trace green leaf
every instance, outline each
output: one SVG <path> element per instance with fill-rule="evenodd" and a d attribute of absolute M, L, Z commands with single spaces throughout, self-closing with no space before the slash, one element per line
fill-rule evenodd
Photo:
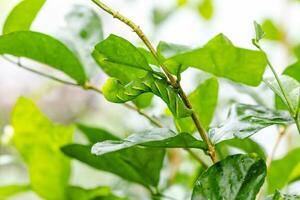
<path fill-rule="evenodd" d="M 284 70 L 283 74 L 287 75 L 293 78 L 299 82 L 300 82 L 300 61 L 297 62 L 289 66 Z"/>
<path fill-rule="evenodd" d="M 191 110 L 186 107 L 177 93 L 175 89 L 170 86 L 165 79 L 160 79 L 155 77 L 150 73 L 143 78 L 136 79 L 132 81 L 126 85 L 123 85 L 118 79 L 112 78 L 108 79 L 104 85 L 102 90 L 104 96 L 108 101 L 116 103 L 122 103 L 133 100 L 140 95 L 144 93 L 150 92 L 158 96 L 166 103 L 168 107 L 175 117 L 179 118 L 186 117 L 191 115 Z"/>
<path fill-rule="evenodd" d="M 43 198 L 51 200 L 52 199 L 66 199 L 66 192 L 65 190 L 68 184 L 70 173 L 70 161 L 60 151 L 60 147 L 72 142 L 73 132 L 74 128 L 70 126 L 63 126 L 54 124 L 42 114 L 32 101 L 25 98 L 20 98 L 15 106 L 12 117 L 12 123 L 14 130 L 13 142 L 26 163 L 28 167 L 31 185 L 31 189 Z"/>
<path fill-rule="evenodd" d="M 214 6 L 212 0 L 202 0 L 202 1 L 198 6 L 198 11 L 201 16 L 206 20 L 210 20 L 213 16 L 214 12 Z"/>
<path fill-rule="evenodd" d="M 271 197 L 269 197 L 265 200 L 300 200 L 300 195 L 296 195 L 284 194 L 277 190 L 276 190 L 275 194 Z"/>
<path fill-rule="evenodd" d="M 254 25 L 256 36 L 255 40 L 257 41 L 255 42 L 258 42 L 265 37 L 265 33 L 263 29 L 262 30 L 262 26 L 255 21 L 254 20 Z"/>
<path fill-rule="evenodd" d="M 300 44 L 296 45 L 294 48 L 293 46 L 293 50 L 292 48 L 293 52 L 298 59 L 300 58 Z"/>
<path fill-rule="evenodd" d="M 93 52 L 94 59 L 100 64 L 101 68 L 103 64 L 107 63 L 111 64 L 118 65 L 124 69 L 121 70 L 127 70 L 127 68 L 134 68 L 151 72 L 152 70 L 147 61 L 145 57 L 140 52 L 137 48 L 128 41 L 122 38 L 112 34 L 110 36 L 95 46 L 95 50 Z"/>
<path fill-rule="evenodd" d="M 62 148 L 63 152 L 70 157 L 74 158 L 88 165 L 97 169 L 113 173 L 127 180 L 141 184 L 147 187 L 150 185 L 155 186 L 157 185 L 159 181 L 160 171 L 162 167 L 165 151 L 159 148 L 152 149 L 142 148 L 134 147 L 110 153 L 104 155 L 98 156 L 91 154 L 91 148 L 92 147 L 78 144 L 71 144 L 73 145 L 68 145 Z"/>
<path fill-rule="evenodd" d="M 226 159 L 219 162 L 210 167 L 210 168 L 199 177 L 197 181 L 193 191 L 192 200 L 206 199 L 215 200 L 220 200 L 218 199 L 227 200 L 255 200 L 256 195 L 263 183 L 266 175 L 266 166 L 264 160 L 254 156 L 248 155 L 234 155 L 226 158 Z"/>
<path fill-rule="evenodd" d="M 224 148 L 228 148 L 226 150 L 229 148 L 235 148 L 241 150 L 245 153 L 252 154 L 250 153 L 254 153 L 265 160 L 266 158 L 266 153 L 262 146 L 257 143 L 253 140 L 249 138 L 242 139 L 238 139 L 237 138 L 233 139 L 227 140 L 221 142 L 216 145 L 217 149 L 220 149 L 220 154 L 222 154 L 222 156 L 220 157 L 224 158 L 230 155 L 230 153 L 227 153 L 224 149 Z"/>
<path fill-rule="evenodd" d="M 202 48 L 195 49 L 185 53 L 179 54 L 170 58 L 165 61 L 167 67 L 173 74 L 177 75 L 179 70 L 182 72 L 189 66 L 211 73 L 219 77 L 224 77 L 236 82 L 243 83 L 248 85 L 255 86 L 259 85 L 262 80 L 263 73 L 267 64 L 265 54 L 259 51 L 250 50 L 236 47 L 231 43 L 227 37 L 222 34 L 220 34 L 211 40 Z"/>
<path fill-rule="evenodd" d="M 227 121 L 222 124 L 218 127 L 213 128 L 209 130 L 209 135 L 211 139 L 214 143 L 218 143 L 222 141 L 237 138 L 243 139 L 249 137 L 254 134 L 260 130 L 269 126 L 273 125 L 286 124 L 294 122 L 287 111 L 277 110 L 273 110 L 257 105 L 235 104 L 231 107 Z"/>
<path fill-rule="evenodd" d="M 183 6 L 187 4 L 188 2 L 188 0 L 177 0 L 177 6 Z"/>
<path fill-rule="evenodd" d="M 103 129 L 99 128 L 92 127 L 81 124 L 77 124 L 77 128 L 87 137 L 90 143 L 94 143 L 107 140 L 117 140 L 120 139 L 111 133 Z"/>
<path fill-rule="evenodd" d="M 22 31 L 16 32 L 0 36 L 0 54 L 10 54 L 19 57 L 26 57 L 50 66 L 65 73 L 71 77 L 75 80 L 80 84 L 84 84 L 86 80 L 86 76 L 82 66 L 80 62 L 77 58 L 67 47 L 57 40 L 47 35 L 41 33 L 28 31 Z"/>
<path fill-rule="evenodd" d="M 138 49 L 140 52 L 146 59 L 149 64 L 159 66 L 159 64 L 155 57 L 154 57 L 152 53 L 151 53 L 147 50 L 143 48 L 138 48 Z"/>
<path fill-rule="evenodd" d="M 189 134 L 185 133 L 177 134 L 170 130 L 161 128 L 157 128 L 139 133 L 133 134 L 121 141 L 109 140 L 97 143 L 93 145 L 92 149 L 92 153 L 96 155 L 101 155 L 112 152 L 118 151 L 124 149 L 130 148 L 138 145 L 143 146 L 150 147 L 173 148 L 197 148 L 206 149 L 206 145 L 201 141 L 196 139 Z"/>
<path fill-rule="evenodd" d="M 6 19 L 6 20 L 3 27 L 3 34 L 5 34 L 17 31 L 25 31 L 29 30 L 32 23 L 45 2 L 45 0 L 23 0 L 16 6 L 15 6 Z"/>
<path fill-rule="evenodd" d="M 270 19 L 266 19 L 262 24 L 262 28 L 265 32 L 265 37 L 263 37 L 269 40 L 278 41 L 282 39 L 282 34 L 281 32 L 275 23 Z"/>
<path fill-rule="evenodd" d="M 299 61 L 289 66 L 284 70 L 283 74 L 287 75 L 295 79 L 299 82 L 300 82 L 300 63 Z M 282 101 L 280 97 L 277 95 L 275 95 L 275 100 L 276 108 L 279 109 L 284 109 L 288 110 L 287 104 L 286 106 L 284 102 L 285 101 Z"/>
<path fill-rule="evenodd" d="M 118 197 L 114 195 L 113 195 L 110 188 L 108 187 L 96 187 L 91 189 L 87 189 L 77 186 L 69 186 L 68 189 L 68 200 L 93 200 L 97 199 L 106 200 L 126 200 L 123 198 Z"/>
<path fill-rule="evenodd" d="M 273 192 L 277 189 L 280 189 L 284 187 L 288 184 L 293 182 L 299 180 L 300 176 L 300 147 L 289 152 L 282 158 L 277 160 L 273 160 L 268 171 L 267 182 L 268 180 L 268 192 L 269 194 Z"/>
<path fill-rule="evenodd" d="M 30 190 L 30 186 L 28 185 L 9 185 L 5 186 L 0 186 L 0 199 L 6 199 L 7 197 L 15 195 L 19 193 L 25 192 L 29 190 Z"/>
<path fill-rule="evenodd" d="M 213 77 L 206 80 L 199 85 L 188 97 L 192 105 L 194 110 L 198 116 L 201 123 L 206 130 L 209 126 L 213 118 L 214 112 L 217 104 L 218 98 L 218 80 L 214 77 Z M 196 128 L 191 118 L 181 118 L 176 120 L 176 124 L 180 132 L 185 132 L 192 133 L 196 131 Z"/>
<path fill-rule="evenodd" d="M 275 78 L 268 78 L 264 80 L 264 81 L 268 87 L 272 89 L 274 93 L 278 95 L 284 103 L 286 105 L 291 109 L 293 114 L 294 114 L 299 111 L 300 103 L 300 83 L 296 80 L 286 75 L 283 75 L 279 77 L 282 84 L 282 88 L 280 88 L 279 84 Z M 282 91 L 283 89 L 284 93 Z"/>
<path fill-rule="evenodd" d="M 160 41 L 157 47 L 157 53 L 162 57 L 168 58 L 176 55 L 180 53 L 187 52 L 185 51 L 191 50 L 191 48 L 187 46 L 183 45 L 176 44 L 172 43 L 168 43 L 163 41 Z"/>

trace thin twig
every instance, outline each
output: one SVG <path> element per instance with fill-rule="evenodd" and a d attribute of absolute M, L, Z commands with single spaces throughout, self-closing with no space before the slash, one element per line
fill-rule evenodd
<path fill-rule="evenodd" d="M 17 62 L 5 56 L 1 56 L 4 57 L 2 58 L 9 62 L 18 66 L 23 69 L 39 75 L 53 80 L 67 85 L 76 86 L 80 86 L 79 84 L 71 82 L 64 80 L 58 78 L 44 73 L 39 71 L 26 66 L 20 63 L 22 62 L 19 61 Z"/>
<path fill-rule="evenodd" d="M 282 83 L 275 69 L 269 59 L 265 51 L 263 50 L 258 42 L 254 42 L 253 44 L 262 52 L 265 54 L 267 63 L 271 70 L 274 76 L 276 81 L 278 84 L 280 90 L 283 95 L 284 98 L 287 104 L 288 109 L 290 113 L 290 114 L 294 120 L 295 123 L 297 127 L 299 133 L 300 135 L 300 123 L 298 119 L 299 115 L 299 113 L 298 108 L 295 112 L 293 109 L 292 104 L 285 91 Z"/>
<path fill-rule="evenodd" d="M 273 147 L 271 151 L 271 152 L 267 158 L 266 162 L 267 170 L 270 168 L 272 161 L 273 160 L 280 143 L 288 128 L 288 126 L 284 126 L 286 127 L 280 127 L 280 129 L 278 135 L 276 139 Z M 259 192 L 256 199 L 259 200 L 261 200 L 263 197 L 264 192 L 264 188 L 262 187 Z"/>
<path fill-rule="evenodd" d="M 203 128 L 197 115 L 193 109 L 191 104 L 187 96 L 183 90 L 180 84 L 168 70 L 161 61 L 155 49 L 152 44 L 148 38 L 140 28 L 140 27 L 130 20 L 118 12 L 115 11 L 103 3 L 99 0 L 91 0 L 103 10 L 127 25 L 128 26 L 135 32 L 144 43 L 150 51 L 155 59 L 160 63 L 160 66 L 168 78 L 170 82 L 170 83 L 173 87 L 178 89 L 180 97 L 181 97 L 185 105 L 192 110 L 192 114 L 191 116 L 196 127 L 201 137 L 206 144 L 208 148 L 208 153 L 213 163 L 217 162 L 217 159 L 214 145 L 213 145 L 208 137 L 208 136 L 205 129 Z"/>

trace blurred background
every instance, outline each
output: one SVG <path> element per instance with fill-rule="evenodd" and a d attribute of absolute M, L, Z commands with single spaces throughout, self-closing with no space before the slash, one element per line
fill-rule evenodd
<path fill-rule="evenodd" d="M 294 0 L 129 0 L 117 0 L 111 1 L 105 0 L 106 3 L 138 24 L 156 45 L 160 40 L 196 47 L 205 44 L 209 39 L 222 32 L 237 46 L 254 49 L 251 40 L 254 36 L 253 20 L 262 24 L 267 33 L 267 39 L 263 44 L 279 74 L 288 65 L 294 62 L 300 51 L 297 47 L 300 42 L 300 1 Z M 10 125 L 11 110 L 19 96 L 25 96 L 33 99 L 47 116 L 53 121 L 58 123 L 67 124 L 78 122 L 104 128 L 122 137 L 151 126 L 149 122 L 134 112 L 116 104 L 109 103 L 101 96 L 93 92 L 70 86 L 66 86 L 24 70 L 0 58 L 0 185 L 28 182 L 27 170 L 16 150 L 11 143 L 11 135 L 13 131 Z M 106 76 L 94 62 L 90 55 L 94 45 L 112 33 L 123 37 L 137 45 L 142 45 L 141 41 L 129 28 L 97 8 L 91 1 L 81 0 L 48 0 L 39 13 L 32 27 L 33 30 L 49 34 L 65 42 L 81 59 L 92 82 L 100 87 L 106 81 Z M 218 104 L 213 124 L 219 124 L 226 118 L 230 105 L 234 102 L 253 104 L 259 103 L 271 108 L 274 104 L 272 92 L 268 89 L 263 84 L 256 88 L 241 86 L 225 80 L 221 80 Z M 92 187 L 100 185 L 111 186 L 116 193 L 126 197 L 130 195 L 137 199 L 147 199 L 147 193 L 141 186 L 130 184 L 111 174 L 97 171 L 77 161 L 72 161 L 72 183 L 88 187 Z M 188 160 L 181 163 L 179 169 L 182 176 L 165 192 L 179 200 L 187 199 L 190 194 L 192 184 L 187 181 L 186 176 L 192 175 L 196 163 Z M 255 141 L 263 145 L 266 151 L 270 153 L 278 131 L 275 127 L 268 127 L 254 136 Z M 295 127 L 290 127 L 288 136 L 281 142 L 275 158 L 280 158 L 287 150 L 299 145 L 299 136 L 295 137 L 296 131 Z M 197 70 L 190 69 L 183 74 L 183 86 L 186 91 L 192 91 L 196 85 L 205 75 Z M 1 27 L 9 11 L 20 1 L 14 0 L 0 0 L 0 21 Z M 155 99 L 152 107 L 147 111 L 160 118 L 164 113 L 165 106 L 159 99 Z M 36 63 L 24 59 L 24 63 L 42 71 L 61 77 L 68 78 L 58 72 Z M 91 27 L 89 36 L 81 40 L 79 36 L 81 26 Z M 40 199 L 34 194 L 29 192 L 10 199 Z M 296 183 L 288 188 L 289 192 L 300 192 L 300 185 Z M 161 118 L 166 124 L 171 123 L 171 119 Z M 75 140 L 85 140 L 80 135 L 76 134 Z M 268 69 L 264 76 L 270 76 Z M 187 183 L 190 188 L 183 187 Z"/>

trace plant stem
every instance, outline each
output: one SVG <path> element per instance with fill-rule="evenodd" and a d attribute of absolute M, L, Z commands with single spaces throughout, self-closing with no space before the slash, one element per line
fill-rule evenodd
<path fill-rule="evenodd" d="M 67 85 L 84 88 L 86 90 L 91 90 L 102 95 L 103 95 L 101 89 L 94 85 L 89 82 L 86 82 L 84 86 L 74 83 L 66 81 L 50 75 L 44 73 L 33 69 L 22 64 L 20 61 L 16 62 L 9 58 L 5 56 L 2 56 L 5 60 L 9 62 L 18 66 L 23 69 L 38 75 L 61 83 Z M 147 119 L 154 125 L 160 128 L 164 127 L 162 123 L 153 117 L 152 117 L 145 112 L 141 109 L 129 103 L 125 103 L 121 105 L 123 105 L 129 109 L 135 111 Z M 195 153 L 190 150 L 185 148 L 186 151 L 201 164 L 205 167 L 207 167 L 207 166 Z"/>
<path fill-rule="evenodd" d="M 208 153 L 213 163 L 217 162 L 217 159 L 214 146 L 209 139 L 205 130 L 202 126 L 197 115 L 193 109 L 191 104 L 187 96 L 183 90 L 181 86 L 174 77 L 168 70 L 164 64 L 162 64 L 156 51 L 152 44 L 148 38 L 141 29 L 141 28 L 129 19 L 122 15 L 118 12 L 115 11 L 103 3 L 99 0 L 91 0 L 103 10 L 127 25 L 128 26 L 135 32 L 144 43 L 150 51 L 154 57 L 160 64 L 160 66 L 168 78 L 170 82 L 170 83 L 174 88 L 178 88 L 179 94 L 186 106 L 192 110 L 192 114 L 191 116 L 196 127 L 201 137 L 206 144 L 208 148 Z"/>
<path fill-rule="evenodd" d="M 255 42 L 254 43 L 254 44 L 259 50 L 265 54 L 267 63 L 271 70 L 274 76 L 276 81 L 278 84 L 279 88 L 282 93 L 284 98 L 287 103 L 288 109 L 291 115 L 294 120 L 298 130 L 298 131 L 300 135 L 300 122 L 298 121 L 299 115 L 299 109 L 298 109 L 294 112 L 292 105 L 287 95 L 285 89 L 284 91 L 283 85 L 275 69 L 268 58 L 268 57 L 265 51 L 260 47 L 259 43 Z M 300 100 L 299 101 L 300 103 Z"/>
<path fill-rule="evenodd" d="M 39 75 L 53 80 L 67 85 L 76 86 L 80 86 L 79 84 L 71 82 L 64 80 L 58 78 L 44 73 L 31 68 L 23 65 L 20 62 L 20 61 L 17 62 L 5 56 L 1 56 L 4 57 L 2 58 L 9 62 L 18 66 L 23 69 Z"/>
<path fill-rule="evenodd" d="M 270 154 L 269 155 L 267 158 L 266 162 L 267 170 L 270 168 L 272 161 L 278 148 L 280 143 L 288 128 L 288 126 L 284 127 L 281 127 L 275 142 Z M 259 200 L 261 200 L 263 197 L 264 192 L 264 188 L 262 187 L 259 192 L 256 199 Z"/>

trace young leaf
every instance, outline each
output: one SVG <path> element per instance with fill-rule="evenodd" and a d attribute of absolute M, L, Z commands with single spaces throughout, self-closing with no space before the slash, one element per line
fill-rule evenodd
<path fill-rule="evenodd" d="M 234 138 L 238 138 L 243 139 L 249 137 L 260 130 L 266 127 L 277 124 L 285 124 L 292 123 L 293 121 L 288 112 L 279 110 L 277 111 L 266 108 L 262 106 L 255 105 L 239 104 L 235 104 L 231 107 L 227 121 L 222 124 L 218 127 L 209 130 L 209 135 L 211 139 L 214 143 L 218 143 L 222 141 Z"/>
<path fill-rule="evenodd" d="M 284 70 L 283 74 L 287 75 L 293 78 L 299 82 L 300 84 L 300 61 L 297 62 L 289 66 Z"/>
<path fill-rule="evenodd" d="M 265 32 L 265 38 L 269 40 L 278 41 L 282 39 L 282 34 L 280 30 L 274 22 L 270 19 L 266 19 L 262 24 L 262 28 Z"/>
<path fill-rule="evenodd" d="M 93 55 L 96 61 L 102 66 L 103 63 L 112 63 L 116 65 L 120 65 L 120 67 L 126 67 L 124 70 L 129 67 L 136 68 L 142 70 L 148 71 L 152 71 L 152 70 L 148 63 L 146 59 L 140 52 L 137 48 L 128 41 L 120 37 L 111 34 L 110 36 L 95 46 L 95 50 L 93 51 Z"/>
<path fill-rule="evenodd" d="M 15 106 L 12 117 L 12 123 L 14 130 L 13 142 L 26 163 L 28 167 L 31 185 L 31 189 L 43 198 L 48 199 L 66 199 L 66 188 L 68 184 L 70 173 L 70 160 L 60 152 L 60 147 L 72 142 L 73 132 L 73 127 L 54 124 L 45 117 L 38 109 L 33 102 L 25 98 L 20 98 Z"/>
<path fill-rule="evenodd" d="M 254 20 L 254 25 L 256 36 L 255 40 L 257 41 L 255 42 L 259 42 L 262 38 L 263 39 L 265 35 L 265 33 L 262 28 L 260 24 L 259 24 L 255 21 Z"/>
<path fill-rule="evenodd" d="M 112 78 L 108 79 L 103 87 L 103 94 L 105 98 L 109 101 L 116 103 L 122 103 L 133 100 L 140 95 L 144 93 L 150 92 L 160 97 L 167 105 L 170 110 L 176 118 L 187 117 L 191 115 L 191 110 L 186 107 L 178 95 L 175 89 L 169 85 L 165 79 L 160 79 L 155 77 L 150 73 L 143 78 L 136 79 L 132 81 L 126 85 L 123 85 L 118 79 Z"/>
<path fill-rule="evenodd" d="M 75 80 L 80 84 L 84 84 L 86 80 L 86 76 L 82 66 L 80 62 L 74 54 L 63 44 L 57 40 L 47 35 L 41 33 L 28 31 L 20 31 L 0 36 L 0 54 L 10 54 L 19 57 L 26 57 L 50 66 L 65 73 Z"/>
<path fill-rule="evenodd" d="M 259 85 L 262 80 L 263 73 L 267 64 L 265 54 L 259 51 L 250 50 L 236 47 L 231 43 L 227 37 L 222 34 L 219 34 L 211 40 L 202 48 L 195 49 L 185 53 L 179 54 L 170 58 L 165 61 L 167 67 L 174 75 L 178 74 L 179 70 L 182 72 L 189 66 L 197 68 L 213 74 L 219 77 L 224 77 L 236 82 L 243 83 L 248 85 L 255 86 Z"/>
<path fill-rule="evenodd" d="M 272 161 L 271 165 L 268 171 L 267 182 L 268 180 L 268 193 L 270 194 L 276 190 L 274 189 L 280 189 L 287 185 L 288 184 L 293 182 L 299 180 L 300 174 L 300 161 L 299 157 L 300 153 L 300 148 L 298 148 L 291 151 L 286 155 L 282 158 L 277 160 Z"/>
<path fill-rule="evenodd" d="M 210 167 L 210 168 L 199 177 L 197 181 L 193 191 L 192 200 L 207 199 L 216 200 L 220 199 L 227 200 L 254 200 L 258 192 L 264 181 L 266 174 L 266 166 L 264 160 L 261 159 L 255 156 L 247 155 L 234 155 L 226 158 L 226 159 L 219 162 Z"/>
<path fill-rule="evenodd" d="M 127 180 L 141 184 L 147 187 L 150 185 L 155 186 L 158 184 L 165 153 L 164 149 L 156 148 L 151 150 L 144 148 L 133 147 L 115 152 L 109 153 L 104 155 L 98 156 L 91 154 L 91 148 L 92 147 L 78 144 L 73 144 L 62 147 L 62 150 L 65 154 L 72 158 L 76 159 L 88 165 L 97 169 L 113 173 Z"/>
<path fill-rule="evenodd" d="M 105 130 L 100 128 L 96 128 L 88 126 L 81 124 L 77 124 L 77 128 L 88 138 L 89 142 L 93 144 L 101 141 L 110 140 L 119 140 L 119 138 L 109 132 Z"/>
<path fill-rule="evenodd" d="M 30 190 L 30 186 L 28 185 L 9 185 L 5 186 L 0 186 L 0 199 L 6 199 L 11 196 L 15 195 L 19 193 L 25 192 L 29 190 Z"/>
<path fill-rule="evenodd" d="M 213 77 L 206 80 L 199 85 L 188 97 L 192 105 L 195 112 L 196 112 L 203 127 L 206 129 L 208 128 L 213 118 L 213 115 L 217 104 L 218 96 L 218 80 Z M 181 118 L 176 120 L 176 124 L 180 132 L 187 132 L 192 133 L 196 131 L 196 128 L 191 118 Z"/>
<path fill-rule="evenodd" d="M 282 84 L 282 88 L 281 89 L 275 78 L 269 78 L 264 80 L 267 86 L 273 90 L 275 94 L 277 94 L 285 104 L 286 105 L 292 110 L 293 114 L 294 114 L 299 111 L 300 101 L 300 83 L 296 80 L 288 76 L 284 75 L 283 74 L 280 78 Z M 283 90 L 284 92 L 281 91 Z"/>
<path fill-rule="evenodd" d="M 123 140 L 119 141 L 115 141 L 109 140 L 97 143 L 93 145 L 92 149 L 92 153 L 98 155 L 102 155 L 108 153 L 117 151 L 139 145 L 149 147 L 172 148 L 197 148 L 206 149 L 206 145 L 201 141 L 196 139 L 192 136 L 186 133 L 177 134 L 168 129 L 156 128 L 158 129 L 154 129 L 131 135 Z"/>
<path fill-rule="evenodd" d="M 45 2 L 45 0 L 23 0 L 16 6 L 15 6 L 6 19 L 6 20 L 3 27 L 3 34 L 5 34 L 17 31 L 25 31 L 29 30 L 32 23 Z"/>
<path fill-rule="evenodd" d="M 198 11 L 201 16 L 206 20 L 210 20 L 213 16 L 214 12 L 214 6 L 212 0 L 202 0 L 202 1 L 198 6 Z"/>

